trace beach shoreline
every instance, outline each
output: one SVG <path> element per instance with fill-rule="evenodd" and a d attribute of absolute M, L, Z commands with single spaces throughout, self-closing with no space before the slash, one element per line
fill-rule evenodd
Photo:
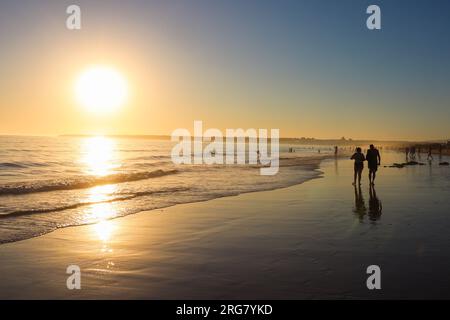
<path fill-rule="evenodd" d="M 436 210 L 433 217 L 422 216 L 420 224 L 415 222 L 408 208 L 398 202 L 399 194 L 391 195 L 405 179 L 404 175 L 414 178 L 419 171 L 425 173 L 427 168 L 408 168 L 403 171 L 384 169 L 377 190 L 384 206 L 383 214 L 374 221 L 369 213 L 355 211 L 355 201 L 351 184 L 351 161 L 327 160 L 322 163 L 323 178 L 276 190 L 249 193 L 139 213 L 97 224 L 60 229 L 43 236 L 0 246 L 1 264 L 0 298 L 5 299 L 330 299 L 427 298 L 450 296 L 449 284 L 446 280 L 434 284 L 439 272 L 447 270 L 450 253 L 441 246 L 448 237 L 442 230 L 438 237 L 430 237 L 423 223 L 433 223 L 435 231 L 446 227 L 444 216 L 446 202 L 441 204 L 442 212 Z M 366 287 L 366 266 L 379 263 L 384 273 L 382 292 L 369 291 Z M 68 290 L 66 286 L 66 268 L 70 265 L 77 265 L 81 268 L 82 290 Z M 418 231 L 413 239 L 408 235 L 414 230 Z M 364 184 L 362 193 L 366 196 L 368 187 Z M 423 210 L 429 210 L 430 204 L 423 204 Z"/>
<path fill-rule="evenodd" d="M 31 181 L 0 184 L 0 197 L 5 200 L 0 211 L 0 245 L 32 238 L 62 228 L 91 224 L 110 219 L 122 217 L 140 212 L 169 207 L 183 203 L 193 203 L 251 192 L 276 189 L 302 183 L 319 175 L 318 169 L 321 161 L 334 157 L 329 154 L 316 155 L 290 154 L 285 153 L 280 159 L 280 174 L 274 178 L 261 176 L 258 171 L 259 166 L 183 166 L 171 166 L 167 163 L 162 169 L 154 168 L 150 162 L 148 171 L 136 165 L 135 170 L 126 169 L 127 173 L 112 173 L 108 175 L 71 177 L 59 177 L 52 180 L 38 179 Z M 213 183 L 207 183 L 210 178 Z"/>

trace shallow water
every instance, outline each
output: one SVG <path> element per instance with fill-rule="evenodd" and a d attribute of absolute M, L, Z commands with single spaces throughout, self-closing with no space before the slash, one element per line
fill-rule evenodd
<path fill-rule="evenodd" d="M 317 148 L 297 146 L 295 154 L 287 154 L 288 146 L 280 146 L 281 168 L 276 176 L 261 176 L 258 166 L 238 165 L 223 166 L 191 165 L 174 165 L 169 155 L 173 145 L 170 141 L 96 137 L 0 137 L 0 243 L 16 241 L 44 234 L 61 227 L 93 223 L 142 211 L 165 207 L 181 203 L 200 201 L 248 192 L 274 189 L 296 184 L 318 176 L 319 172 L 315 170 L 319 162 Z M 322 156 L 333 152 L 330 147 L 320 147 Z"/>

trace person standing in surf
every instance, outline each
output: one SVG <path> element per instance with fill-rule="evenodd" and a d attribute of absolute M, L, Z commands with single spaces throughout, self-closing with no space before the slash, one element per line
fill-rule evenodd
<path fill-rule="evenodd" d="M 360 147 L 355 148 L 357 152 L 352 155 L 351 160 L 354 160 L 354 180 L 353 185 L 356 185 L 356 181 L 358 177 L 358 184 L 361 185 L 361 177 L 364 166 L 365 157 L 364 156 Z"/>
<path fill-rule="evenodd" d="M 378 167 L 381 163 L 381 157 L 379 151 L 375 148 L 373 144 L 371 144 L 369 150 L 367 150 L 366 159 L 368 161 L 369 175 L 369 181 L 370 185 L 374 185 L 375 177 L 376 179 L 376 174 Z"/>

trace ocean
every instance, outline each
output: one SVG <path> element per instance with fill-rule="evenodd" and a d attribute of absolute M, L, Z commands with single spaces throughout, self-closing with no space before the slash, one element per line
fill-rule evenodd
<path fill-rule="evenodd" d="M 202 201 L 249 192 L 277 189 L 300 183 L 319 176 L 318 165 L 321 159 L 331 156 L 333 147 L 295 146 L 295 153 L 288 153 L 289 146 L 280 144 L 280 169 L 278 174 L 273 176 L 260 175 L 259 165 L 176 165 L 172 163 L 170 155 L 174 143 L 167 140 L 156 140 L 133 138 L 87 137 L 36 137 L 0 136 L 0 244 L 22 240 L 38 236 L 60 228 L 94 223 L 139 212 L 171 206 L 183 203 Z"/>

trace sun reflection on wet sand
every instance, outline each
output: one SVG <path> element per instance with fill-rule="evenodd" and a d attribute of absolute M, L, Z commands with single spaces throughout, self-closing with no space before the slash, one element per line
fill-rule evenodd
<path fill-rule="evenodd" d="M 100 241 L 100 246 L 98 255 L 101 259 L 99 262 L 99 269 L 103 270 L 103 272 L 110 271 L 115 267 L 115 263 L 111 259 L 112 255 L 114 251 L 111 245 L 111 243 L 114 237 L 114 234 L 117 228 L 117 224 L 113 221 L 109 220 L 104 220 L 99 222 L 92 226 L 93 236 Z"/>
<path fill-rule="evenodd" d="M 111 259 L 112 255 L 114 251 L 112 245 L 114 238 L 114 234 L 117 229 L 117 223 L 111 220 L 107 220 L 105 218 L 102 220 L 93 225 L 92 224 L 93 238 L 98 240 L 100 247 L 96 250 L 99 250 L 98 253 L 101 262 L 99 262 L 99 267 L 104 271 L 111 271 L 115 267 L 115 263 Z M 107 216 L 109 211 L 102 211 L 98 206 L 97 216 Z"/>
<path fill-rule="evenodd" d="M 110 241 L 114 231 L 116 229 L 116 225 L 111 221 L 105 220 L 106 221 L 101 221 L 92 226 L 96 234 L 97 238 L 103 242 L 108 242 Z"/>

